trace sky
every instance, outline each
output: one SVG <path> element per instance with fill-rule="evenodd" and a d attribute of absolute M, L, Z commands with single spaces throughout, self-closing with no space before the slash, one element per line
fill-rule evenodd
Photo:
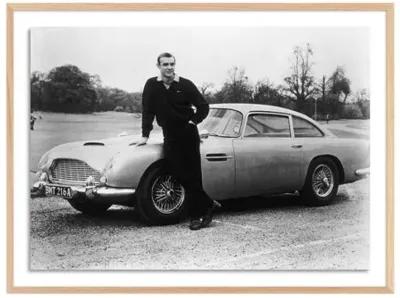
<path fill-rule="evenodd" d="M 52 68 L 67 64 L 77 65 L 84 72 L 100 75 L 103 86 L 119 88 L 131 92 L 141 92 L 146 81 L 150 77 L 158 75 L 156 59 L 161 52 L 169 52 L 176 56 L 176 74 L 191 79 L 198 87 L 205 83 L 212 83 L 215 88 L 220 88 L 228 77 L 228 71 L 235 66 L 243 68 L 251 84 L 261 80 L 268 80 L 275 85 L 284 83 L 283 78 L 289 74 L 293 49 L 297 46 L 305 46 L 308 42 L 313 50 L 313 75 L 320 81 L 323 75 L 330 76 L 338 65 L 343 67 L 347 76 L 351 81 L 352 92 L 365 88 L 369 89 L 369 28 L 359 27 L 243 27 L 222 26 L 220 27 L 154 27 L 81 28 L 75 27 L 31 28 L 31 71 L 49 72 Z"/>

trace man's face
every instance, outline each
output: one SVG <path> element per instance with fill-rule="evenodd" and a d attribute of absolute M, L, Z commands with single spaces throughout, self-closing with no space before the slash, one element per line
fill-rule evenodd
<path fill-rule="evenodd" d="M 161 58 L 160 59 L 160 63 L 157 65 L 160 71 L 161 76 L 167 78 L 173 78 L 175 74 L 175 59 L 172 57 L 163 57 Z"/>

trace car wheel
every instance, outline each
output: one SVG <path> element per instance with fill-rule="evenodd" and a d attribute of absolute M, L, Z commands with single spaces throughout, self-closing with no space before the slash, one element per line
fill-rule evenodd
<path fill-rule="evenodd" d="M 111 204 L 100 203 L 98 202 L 88 201 L 84 199 L 80 196 L 81 197 L 69 200 L 68 199 L 69 204 L 75 209 L 83 213 L 88 215 L 97 216 L 105 213 L 107 210 L 111 205 Z"/>
<path fill-rule="evenodd" d="M 185 216 L 186 211 L 185 188 L 169 173 L 160 165 L 150 170 L 143 179 L 137 193 L 137 206 L 139 214 L 147 223 L 155 225 L 173 224 L 179 221 Z"/>
<path fill-rule="evenodd" d="M 317 158 L 311 162 L 306 179 L 305 184 L 301 193 L 302 197 L 306 204 L 313 206 L 321 206 L 329 204 L 336 196 L 338 188 L 339 182 L 339 172 L 337 166 L 334 161 L 328 158 Z"/>

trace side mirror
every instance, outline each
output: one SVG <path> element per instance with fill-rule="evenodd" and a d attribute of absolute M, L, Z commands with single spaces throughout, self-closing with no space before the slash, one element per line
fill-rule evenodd
<path fill-rule="evenodd" d="M 209 134 L 208 130 L 204 129 L 200 131 L 199 135 L 201 139 L 207 139 L 209 135 Z"/>

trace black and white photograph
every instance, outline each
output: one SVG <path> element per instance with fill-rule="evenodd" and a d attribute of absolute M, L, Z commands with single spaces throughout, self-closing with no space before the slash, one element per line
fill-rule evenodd
<path fill-rule="evenodd" d="M 370 98 L 371 82 L 370 29 L 362 26 L 240 26 L 232 26 L 30 27 L 30 107 L 29 160 L 30 182 L 29 223 L 29 270 L 34 271 L 182 270 L 301 271 L 369 271 L 370 265 L 370 102 L 379 98 Z"/>

